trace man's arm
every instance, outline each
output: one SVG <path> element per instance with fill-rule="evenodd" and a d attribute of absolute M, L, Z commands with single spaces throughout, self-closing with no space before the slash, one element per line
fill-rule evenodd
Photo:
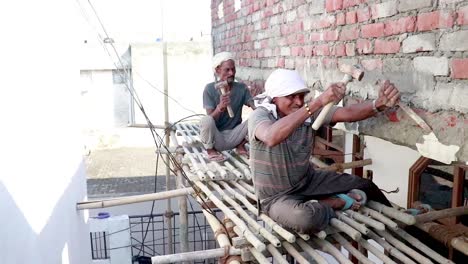
<path fill-rule="evenodd" d="M 400 93 L 393 84 L 388 81 L 383 82 L 379 91 L 379 97 L 375 101 L 375 110 L 373 101 L 356 104 L 345 107 L 339 108 L 336 110 L 332 118 L 332 123 L 341 122 L 349 122 L 360 121 L 376 115 L 376 108 L 378 111 L 382 111 L 389 107 L 393 107 L 398 101 L 400 97 Z"/>
<path fill-rule="evenodd" d="M 310 116 L 305 107 L 300 107 L 302 108 L 282 118 L 275 122 L 263 122 L 258 125 L 255 131 L 255 135 L 257 139 L 263 141 L 267 146 L 272 147 L 282 142 L 298 127 Z M 327 90 L 314 100 L 312 100 L 307 104 L 312 114 L 330 102 L 340 100 L 344 95 L 344 86 L 340 84 L 332 84 Z"/>

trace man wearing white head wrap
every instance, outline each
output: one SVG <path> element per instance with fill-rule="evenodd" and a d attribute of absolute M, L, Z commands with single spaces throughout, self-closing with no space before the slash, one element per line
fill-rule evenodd
<path fill-rule="evenodd" d="M 313 145 L 314 135 L 311 125 L 323 106 L 331 102 L 342 100 L 346 89 L 342 83 L 332 84 L 317 98 L 305 103 L 304 98 L 308 90 L 305 83 L 296 71 L 278 69 L 272 73 L 265 83 L 265 92 L 253 99 L 258 107 L 249 117 L 250 162 L 256 194 L 259 199 L 259 208 L 273 219 L 285 227 L 301 233 L 315 232 L 325 229 L 331 218 L 335 216 L 334 209 L 357 209 L 367 198 L 389 205 L 390 203 L 375 184 L 368 180 L 352 175 L 326 171 L 315 171 L 309 162 Z M 334 107 L 325 119 L 325 124 L 341 122 L 362 120 L 373 116 L 378 112 L 395 105 L 399 98 L 399 92 L 388 80 L 382 86 L 377 99 L 373 102 L 365 102 L 344 107 Z"/>
<path fill-rule="evenodd" d="M 242 109 L 244 105 L 253 107 L 250 93 L 245 84 L 234 81 L 236 71 L 234 57 L 230 52 L 220 52 L 213 57 L 212 66 L 215 76 L 215 81 L 206 85 L 203 94 L 203 104 L 206 111 L 207 115 L 200 120 L 200 139 L 208 153 L 208 158 L 213 161 L 223 161 L 225 158 L 219 151 L 227 150 L 236 147 L 239 154 L 247 155 L 248 153 L 244 146 L 246 142 L 247 130 L 247 122 L 242 123 Z M 233 110 L 234 116 L 230 117 L 227 110 L 228 105 Z M 223 96 L 220 90 L 222 85 L 226 92 Z"/>

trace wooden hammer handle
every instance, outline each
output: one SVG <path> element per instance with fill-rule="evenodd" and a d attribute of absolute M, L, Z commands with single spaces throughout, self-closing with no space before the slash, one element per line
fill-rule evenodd
<path fill-rule="evenodd" d="M 312 127 L 314 130 L 318 130 L 322 125 L 326 116 L 331 109 L 334 104 L 335 103 L 331 102 L 329 103 L 323 107 L 320 113 L 312 125 Z M 352 76 L 348 74 L 344 74 L 346 75 L 343 77 L 342 84 L 343 82 L 345 86 L 346 85 L 352 80 Z"/>
<path fill-rule="evenodd" d="M 227 108 L 229 117 L 232 118 L 234 117 L 234 113 L 230 105 L 228 105 Z M 225 88 L 223 87 L 221 87 L 220 90 L 223 95 L 226 93 Z"/>

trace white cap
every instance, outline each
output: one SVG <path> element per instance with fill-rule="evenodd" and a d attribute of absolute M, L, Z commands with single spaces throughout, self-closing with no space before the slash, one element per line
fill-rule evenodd
<path fill-rule="evenodd" d="M 278 69 L 273 71 L 266 81 L 265 86 L 265 94 L 271 98 L 287 96 L 293 94 L 306 92 L 310 92 L 310 90 L 307 86 L 305 82 L 296 71 L 292 70 Z"/>
<path fill-rule="evenodd" d="M 220 52 L 215 55 L 212 60 L 212 68 L 214 72 L 216 72 L 216 68 L 222 64 L 224 62 L 229 60 L 233 60 L 234 62 L 234 57 L 232 53 L 228 52 Z"/>

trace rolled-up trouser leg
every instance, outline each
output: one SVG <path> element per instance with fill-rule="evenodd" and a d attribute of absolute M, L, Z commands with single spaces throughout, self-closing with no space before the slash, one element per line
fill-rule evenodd
<path fill-rule="evenodd" d="M 286 195 L 273 202 L 269 208 L 268 215 L 279 224 L 286 228 L 300 233 L 309 234 L 325 229 L 329 223 L 331 218 L 335 217 L 335 213 L 331 207 L 325 204 L 314 202 L 309 200 L 305 201 L 300 197 L 292 195 Z"/>
<path fill-rule="evenodd" d="M 211 116 L 207 115 L 203 117 L 202 117 L 199 124 L 200 128 L 200 139 L 203 145 L 206 149 L 210 149 L 214 148 L 216 139 L 222 137 L 221 133 L 218 130 L 216 126 L 215 121 Z"/>
<path fill-rule="evenodd" d="M 215 139 L 215 149 L 222 151 L 223 150 L 229 150 L 234 148 L 237 146 L 245 139 L 248 132 L 248 125 L 247 127 L 248 122 L 244 120 L 244 122 L 235 127 L 234 129 L 230 130 L 225 130 L 220 132 L 220 137 L 216 136 Z"/>

